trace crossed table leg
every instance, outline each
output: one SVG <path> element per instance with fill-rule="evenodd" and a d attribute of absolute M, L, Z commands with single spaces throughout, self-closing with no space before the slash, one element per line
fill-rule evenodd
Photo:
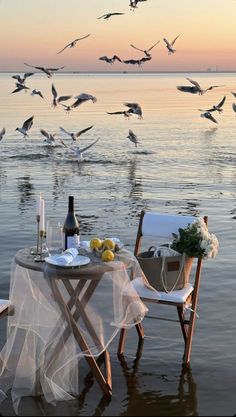
<path fill-rule="evenodd" d="M 102 276 L 98 279 L 89 279 L 87 275 L 85 278 L 79 278 L 76 287 L 73 287 L 69 278 L 64 279 L 60 277 L 51 278 L 50 283 L 54 299 L 57 303 L 61 311 L 61 318 L 67 321 L 67 325 L 60 340 L 59 340 L 49 358 L 47 365 L 47 372 L 52 368 L 53 363 L 60 353 L 63 347 L 63 342 L 67 341 L 71 335 L 71 331 L 77 342 L 80 347 L 81 351 L 85 352 L 85 357 L 90 367 L 92 372 L 105 395 L 111 397 L 112 392 L 111 366 L 109 353 L 105 348 L 101 341 L 98 337 L 94 328 L 85 310 L 85 306 L 89 301 L 99 283 Z M 105 367 L 105 377 L 102 372 L 97 362 L 91 352 L 89 347 L 80 330 L 77 323 L 80 318 L 82 319 L 90 336 L 93 340 L 96 346 L 98 346 L 102 353 L 98 359 L 103 359 Z M 66 303 L 60 288 L 60 283 L 63 284 L 69 296 L 69 300 Z M 82 296 L 80 296 L 86 285 L 87 283 L 87 287 Z M 71 312 L 75 306 L 75 312 Z"/>

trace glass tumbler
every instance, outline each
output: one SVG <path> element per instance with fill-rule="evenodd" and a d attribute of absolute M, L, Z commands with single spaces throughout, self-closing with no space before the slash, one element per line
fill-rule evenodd
<path fill-rule="evenodd" d="M 49 255 L 52 256 L 57 254 L 61 254 L 63 251 L 63 227 L 60 222 L 59 222 L 55 220 L 48 220 L 47 222 L 46 235 L 46 244 L 48 252 Z"/>

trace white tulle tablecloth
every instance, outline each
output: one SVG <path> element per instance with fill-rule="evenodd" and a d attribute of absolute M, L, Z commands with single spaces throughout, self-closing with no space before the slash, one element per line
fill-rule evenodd
<path fill-rule="evenodd" d="M 80 358 L 91 355 L 97 357 L 106 350 L 111 342 L 117 334 L 120 328 L 128 328 L 142 321 L 147 311 L 135 290 L 130 284 L 129 280 L 143 276 L 137 261 L 129 251 L 122 249 L 116 257 L 115 262 L 103 263 L 98 257 L 85 253 L 91 258 L 91 262 L 86 266 L 74 268 L 65 268 L 52 266 L 45 263 L 36 263 L 28 248 L 18 251 L 12 263 L 10 290 L 10 299 L 14 307 L 14 315 L 8 317 L 7 334 L 7 341 L 0 354 L 0 401 L 11 395 L 15 411 L 17 412 L 21 398 L 26 396 L 43 395 L 49 403 L 54 404 L 58 401 L 74 399 L 79 393 L 79 369 L 78 362 Z M 85 343 L 81 345 L 75 337 L 75 326 Z"/>

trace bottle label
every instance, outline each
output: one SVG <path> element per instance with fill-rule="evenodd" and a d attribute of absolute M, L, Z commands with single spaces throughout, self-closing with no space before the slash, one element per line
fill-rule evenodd
<path fill-rule="evenodd" d="M 67 248 L 74 248 L 78 249 L 80 241 L 79 235 L 75 234 L 74 236 L 67 236 Z"/>

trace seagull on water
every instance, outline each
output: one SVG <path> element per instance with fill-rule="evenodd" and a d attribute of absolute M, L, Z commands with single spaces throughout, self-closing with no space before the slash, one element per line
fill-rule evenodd
<path fill-rule="evenodd" d="M 4 135 L 5 135 L 6 131 L 6 130 L 4 127 L 0 133 L 0 142 L 2 140 Z"/>
<path fill-rule="evenodd" d="M 20 75 L 16 75 L 12 76 L 12 78 L 17 80 L 19 84 L 25 84 L 25 80 L 29 77 L 35 74 L 32 72 L 28 72 L 24 74 L 22 78 Z"/>
<path fill-rule="evenodd" d="M 102 56 L 99 58 L 98 59 L 106 62 L 110 64 L 113 64 L 116 60 L 120 62 L 122 62 L 122 60 L 116 55 L 115 55 L 111 58 L 106 57 L 108 56 Z"/>
<path fill-rule="evenodd" d="M 24 84 L 16 83 L 16 87 L 15 90 L 13 90 L 11 94 L 19 92 L 24 90 L 25 92 L 30 89 L 28 88 L 30 87 L 26 87 Z"/>
<path fill-rule="evenodd" d="M 98 19 L 102 19 L 102 18 L 106 20 L 110 19 L 110 17 L 117 15 L 123 15 L 126 13 L 115 12 L 111 12 L 113 13 L 107 13 L 99 17 L 98 18 Z"/>
<path fill-rule="evenodd" d="M 212 116 L 211 112 L 207 111 L 203 113 L 200 115 L 200 117 L 205 118 L 212 121 L 213 122 L 217 124 L 218 124 L 217 120 Z"/>
<path fill-rule="evenodd" d="M 83 134 L 87 132 L 88 130 L 92 129 L 94 125 L 92 125 L 82 130 L 77 132 L 78 133 L 71 133 L 66 130 L 62 127 L 60 127 L 60 130 L 67 135 L 71 137 L 72 141 L 76 142 L 77 138 L 78 138 Z"/>
<path fill-rule="evenodd" d="M 145 50 L 138 48 L 132 44 L 130 46 L 135 49 L 142 52 L 147 56 L 145 57 L 151 58 L 151 54 L 149 53 L 160 41 L 160 40 L 158 41 L 152 46 L 146 50 Z"/>
<path fill-rule="evenodd" d="M 43 129 L 40 129 L 40 133 L 45 137 L 44 141 L 48 143 L 47 144 L 51 145 L 55 145 L 55 135 L 57 134 L 53 133 L 50 133 Z"/>
<path fill-rule="evenodd" d="M 209 109 L 205 110 L 201 109 L 197 109 L 200 111 L 205 112 L 210 112 L 219 111 L 217 112 L 222 113 L 223 111 L 222 106 L 223 106 L 226 99 L 226 96 L 224 96 L 222 100 L 221 100 L 219 104 L 215 105 L 214 105 Z"/>
<path fill-rule="evenodd" d="M 37 90 L 38 89 L 33 89 L 31 93 L 32 97 L 33 96 L 37 95 L 40 96 L 43 100 L 44 98 L 42 94 L 41 91 Z"/>
<path fill-rule="evenodd" d="M 33 123 L 34 116 L 31 117 L 24 122 L 21 128 L 18 128 L 18 126 L 15 130 L 23 134 L 24 138 L 28 137 L 28 133 L 27 133 L 31 127 L 32 127 Z"/>
<path fill-rule="evenodd" d="M 168 54 L 170 55 L 176 52 L 176 49 L 173 48 L 173 46 L 177 39 L 179 38 L 180 34 L 170 43 L 166 38 L 163 38 L 163 39 L 166 44 L 166 46 L 168 50 Z"/>
<path fill-rule="evenodd" d="M 137 116 L 139 117 L 137 118 L 142 119 L 142 111 L 141 106 L 137 103 L 126 103 L 128 102 L 124 103 L 124 105 L 128 107 L 129 109 L 128 111 L 133 114 L 139 115 Z"/>
<path fill-rule="evenodd" d="M 131 129 L 129 129 L 129 133 L 127 137 L 131 142 L 135 144 L 135 147 L 137 147 L 137 145 L 139 142 L 137 137 Z"/>
<path fill-rule="evenodd" d="M 83 148 L 81 148 L 78 146 L 74 148 L 70 147 L 63 142 L 62 140 L 60 141 L 64 147 L 71 149 L 75 154 L 79 163 L 83 161 L 84 160 L 84 156 L 83 153 L 87 150 L 89 149 L 98 142 L 99 138 L 97 139 L 89 145 Z"/>
<path fill-rule="evenodd" d="M 71 95 L 63 96 L 59 96 L 58 98 L 58 94 L 56 89 L 54 85 L 55 84 L 52 84 L 51 91 L 52 91 L 53 99 L 52 105 L 54 108 L 58 106 L 57 105 L 63 101 L 69 100 L 72 96 Z"/>
<path fill-rule="evenodd" d="M 97 102 L 97 98 L 90 94 L 85 93 L 81 93 L 80 95 L 73 97 L 77 100 L 71 105 L 71 108 L 75 108 L 79 106 L 83 103 L 89 100 L 91 100 L 93 103 Z"/>
<path fill-rule="evenodd" d="M 39 70 L 43 72 L 47 75 L 48 78 L 51 78 L 54 72 L 58 71 L 59 70 L 64 68 L 64 66 L 56 68 L 48 68 L 39 66 L 35 66 L 25 63 L 23 64 L 29 67 L 32 67 Z"/>
<path fill-rule="evenodd" d="M 74 48 L 76 46 L 77 42 L 86 38 L 90 36 L 92 34 L 87 34 L 87 35 L 81 38 L 77 38 L 68 44 L 62 49 L 58 52 L 56 53 L 58 54 L 62 53 L 65 49 L 70 48 Z"/>
<path fill-rule="evenodd" d="M 186 79 L 194 86 L 178 86 L 176 87 L 179 91 L 186 92 L 193 94 L 197 94 L 202 95 L 208 91 L 214 89 L 214 88 L 223 87 L 223 85 L 215 85 L 211 86 L 206 89 L 205 90 L 201 88 L 200 84 L 198 82 L 186 77 Z"/>

